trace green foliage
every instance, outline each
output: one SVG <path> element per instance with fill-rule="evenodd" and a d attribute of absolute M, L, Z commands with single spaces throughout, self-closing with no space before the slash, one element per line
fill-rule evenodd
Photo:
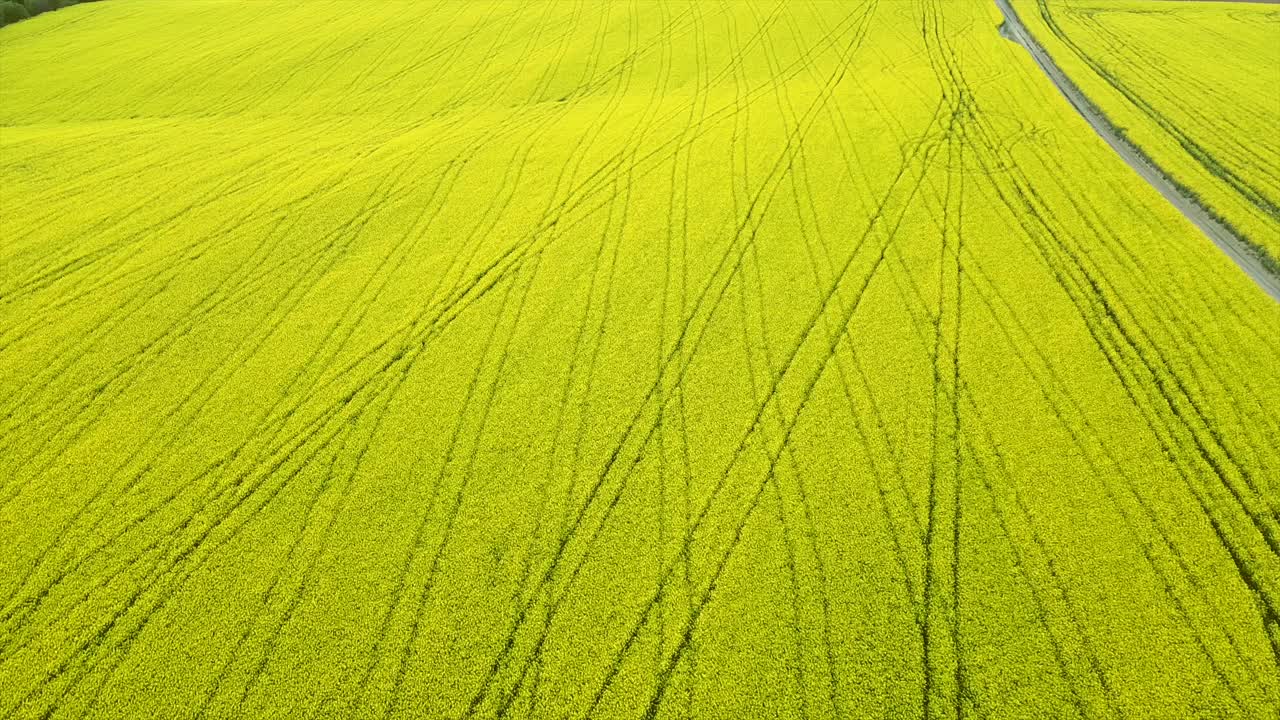
<path fill-rule="evenodd" d="M 44 13 L 78 4 L 82 2 L 95 2 L 99 0 L 0 0 L 0 26 L 14 23 Z"/>
<path fill-rule="evenodd" d="M 26 7 L 16 0 L 0 0 L 0 25 L 5 25 L 29 18 L 30 14 Z"/>
<path fill-rule="evenodd" d="M 7 27 L 0 38 L 0 613 L 0 718 L 783 718 L 1265 718 L 1278 716 L 1280 450 L 1280 309 L 1097 138 L 1021 49 L 998 35 L 999 12 L 989 0 L 898 2 L 397 2 L 202 0 L 120 0 Z"/>
<path fill-rule="evenodd" d="M 23 0 L 29 13 L 33 16 L 52 10 L 57 9 L 58 5 L 56 0 Z"/>

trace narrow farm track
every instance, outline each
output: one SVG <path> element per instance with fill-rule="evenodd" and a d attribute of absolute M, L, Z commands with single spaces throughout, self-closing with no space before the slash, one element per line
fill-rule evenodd
<path fill-rule="evenodd" d="M 1270 296 L 1280 302 L 1280 267 L 1262 245 L 1242 235 L 1226 222 L 1222 220 L 1189 189 L 1172 178 L 1167 170 L 1157 165 L 1149 155 L 1127 138 L 1054 62 L 1028 30 L 1007 0 L 996 0 L 1005 18 L 1001 33 L 1027 49 L 1049 78 L 1102 138 L 1147 182 L 1158 191 L 1225 253 Z M 1234 132 L 1247 136 L 1247 130 L 1236 127 Z M 1280 224 L 1276 224 L 1276 232 L 1280 234 Z"/>
<path fill-rule="evenodd" d="M 747 0 L 369 3 L 117 0 L 62 9 L 0 30 L 0 632 L 0 718 L 268 717 L 407 718 L 1246 718 L 1280 714 L 1280 308 L 1116 156 L 1020 49 L 1000 36 L 1001 10 L 989 0 Z M 1280 165 L 1242 117 L 1169 108 L 1151 99 L 1152 117 L 1220 133 L 1201 198 L 1268 196 Z M 1070 13 L 1109 54 L 1138 53 L 1103 11 Z M 1186 87 L 1227 102 L 1211 79 L 1166 80 L 1137 70 L 1162 99 Z"/>
<path fill-rule="evenodd" d="M 1022 31 L 1061 67 L 1074 90 L 1088 97 L 1086 113 L 1104 116 L 1104 129 L 1157 173 L 1177 201 L 1193 205 L 1197 224 L 1219 226 L 1206 231 L 1243 246 L 1252 264 L 1269 273 L 1272 285 L 1280 275 L 1280 145 L 1261 128 L 1273 128 L 1280 120 L 1275 88 L 1280 72 L 1280 51 L 1275 26 L 1280 20 L 1280 9 L 1263 4 L 1243 5 L 1229 11 L 1216 6 L 1171 5 L 1161 0 L 1124 0 L 1118 3 L 1015 0 L 1001 0 L 1007 12 L 1027 23 Z M 1181 49 L 1186 42 L 1201 48 L 1196 54 Z"/>

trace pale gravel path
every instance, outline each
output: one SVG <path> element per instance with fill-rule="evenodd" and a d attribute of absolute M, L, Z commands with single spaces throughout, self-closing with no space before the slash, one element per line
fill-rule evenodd
<path fill-rule="evenodd" d="M 1026 28 L 1007 0 L 994 0 L 1006 19 L 1000 30 L 1003 36 L 1025 48 L 1057 88 L 1099 135 L 1142 177 L 1206 235 L 1265 292 L 1275 300 L 1280 301 L 1280 279 L 1262 264 L 1251 245 L 1214 217 L 1195 199 L 1182 192 L 1162 169 L 1138 147 L 1117 133 L 1112 123 L 1068 78 Z M 1277 4 L 1280 0 L 1252 0 Z M 1188 2 L 1193 0 L 1167 0 Z"/>

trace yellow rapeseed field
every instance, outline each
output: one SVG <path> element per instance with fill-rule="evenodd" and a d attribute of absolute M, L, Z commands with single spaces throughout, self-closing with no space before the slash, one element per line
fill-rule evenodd
<path fill-rule="evenodd" d="M 393 1 L 110 0 L 43 13 L 0 32 L 0 718 L 798 718 L 1268 718 L 1280 712 L 1280 306 L 1118 158 L 1052 86 L 1023 48 L 1000 37 L 1001 13 L 991 0 Z M 1250 117 L 1232 138 L 1248 144 L 1266 121 Z"/>

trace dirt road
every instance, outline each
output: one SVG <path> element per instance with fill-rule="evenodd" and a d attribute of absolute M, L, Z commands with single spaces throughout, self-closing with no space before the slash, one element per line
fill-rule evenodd
<path fill-rule="evenodd" d="M 1280 280 L 1263 265 L 1250 244 L 1217 219 L 1197 200 L 1181 190 L 1159 166 L 1139 148 L 1119 134 L 1100 109 L 1090 101 L 1064 73 L 1026 28 L 1007 0 L 995 0 L 1006 19 L 1000 30 L 1003 36 L 1024 47 L 1058 89 L 1093 128 L 1133 169 L 1199 228 L 1272 298 L 1280 302 Z"/>

